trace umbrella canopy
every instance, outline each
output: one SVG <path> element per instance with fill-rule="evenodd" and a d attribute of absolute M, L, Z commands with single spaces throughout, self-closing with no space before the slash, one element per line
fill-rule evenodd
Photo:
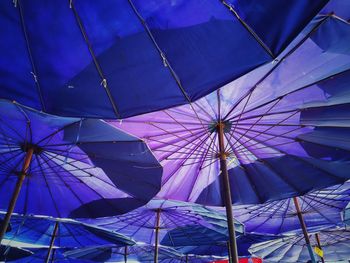
<path fill-rule="evenodd" d="M 343 222 L 348 225 L 350 224 L 350 201 L 345 208 L 343 212 Z"/>
<path fill-rule="evenodd" d="M 123 215 L 108 218 L 84 219 L 84 222 L 97 225 L 106 229 L 112 230 L 133 238 L 138 241 L 144 242 L 148 244 L 154 244 L 156 232 L 155 229 L 159 229 L 159 240 L 162 240 L 167 233 L 173 229 L 180 227 L 188 227 L 189 229 L 193 229 L 197 226 L 210 229 L 215 229 L 219 227 L 223 229 L 226 224 L 226 217 L 222 214 L 200 205 L 177 201 L 156 199 L 153 199 L 146 205 Z M 245 227 L 236 220 L 236 229 L 238 233 L 243 233 Z M 159 221 L 157 225 L 157 219 L 159 216 Z"/>
<path fill-rule="evenodd" d="M 192 227 L 192 230 L 188 227 L 181 227 L 173 230 L 169 231 L 161 241 L 162 245 L 174 247 L 178 251 L 184 254 L 207 255 L 223 256 L 228 257 L 228 237 L 227 228 L 223 231 L 218 230 L 216 231 L 212 229 L 201 227 Z M 237 237 L 237 244 L 238 254 L 240 257 L 245 256 L 251 256 L 247 249 L 253 244 L 278 238 L 280 236 L 256 234 L 249 233 L 245 233 Z"/>
<path fill-rule="evenodd" d="M 130 118 L 113 124 L 146 140 L 164 167 L 163 185 L 158 197 L 188 201 L 217 206 L 224 204 L 221 193 L 225 192 L 221 187 L 219 158 L 226 157 L 228 168 L 233 202 L 243 204 L 261 203 L 304 194 L 315 189 L 320 189 L 346 181 L 350 175 L 347 171 L 350 167 L 348 137 L 348 104 L 350 99 L 346 82 L 350 75 L 350 52 L 348 43 L 350 39 L 350 24 L 333 15 L 321 17 L 313 22 L 279 57 L 277 61 L 259 68 L 192 104 L 192 107 L 184 106 Z M 219 127 L 223 127 L 224 152 L 220 148 Z"/>
<path fill-rule="evenodd" d="M 153 254 L 154 256 L 155 247 L 150 245 L 140 244 L 130 247 L 103 246 L 94 247 L 90 247 L 79 249 L 71 250 L 66 252 L 64 256 L 71 258 L 89 260 L 96 262 L 126 262 L 130 261 L 132 262 L 136 261 L 141 262 L 154 262 Z M 182 255 L 170 248 L 159 246 L 159 262 L 168 262 L 164 260 L 175 259 L 180 259 Z"/>
<path fill-rule="evenodd" d="M 304 237 L 301 235 L 292 235 L 294 236 L 289 236 L 279 239 L 256 244 L 250 247 L 249 251 L 253 254 L 258 256 L 269 262 L 307 262 L 309 258 L 308 250 L 305 244 Z M 343 260 L 346 261 L 350 258 L 350 231 L 343 228 L 339 228 L 341 229 L 325 230 L 319 232 L 320 241 L 325 261 L 328 262 L 338 262 Z M 317 247 L 317 243 L 314 235 L 310 235 L 313 247 Z"/>
<path fill-rule="evenodd" d="M 19 178 L 23 178 L 23 184 L 14 211 L 21 214 L 49 215 L 55 217 L 93 217 L 113 215 L 124 213 L 144 204 L 156 194 L 160 188 L 162 169 L 145 143 L 141 140 L 114 128 L 102 121 L 85 119 L 63 118 L 37 112 L 29 108 L 0 99 L 0 159 L 1 167 L 0 176 L 0 209 L 7 209 L 12 193 Z"/>
<path fill-rule="evenodd" d="M 31 251 L 20 248 L 1 245 L 0 248 L 0 261 L 4 261 L 4 262 L 8 261 L 12 261 L 25 258 L 27 260 L 32 254 L 32 252 Z"/>
<path fill-rule="evenodd" d="M 68 263 L 87 263 L 92 261 L 84 260 L 72 259 L 65 256 L 64 252 L 68 251 L 65 249 L 53 249 L 52 252 L 51 261 L 49 262 L 59 263 L 63 262 Z M 18 262 L 18 263 L 22 262 L 31 263 L 40 263 L 44 262 L 47 255 L 47 249 L 32 249 L 33 254 L 29 256 L 22 260 L 16 260 L 12 262 Z"/>
<path fill-rule="evenodd" d="M 53 1 L 44 5 L 38 0 L 24 1 L 16 0 L 14 4 L 2 0 L 0 22 L 2 42 L 0 46 L 2 60 L 0 64 L 0 97 L 4 97 L 52 114 L 83 117 L 119 118 L 157 110 L 193 101 L 262 64 L 273 59 L 294 38 L 328 1 L 324 0 L 306 2 L 302 0 L 288 1 L 282 4 L 279 0 L 265 1 L 263 5 L 259 0 L 242 1 L 238 0 L 212 1 L 183 0 L 173 1 L 165 0 L 154 2 L 135 0 L 93 2 L 79 1 L 70 1 L 63 5 L 60 1 Z"/>
<path fill-rule="evenodd" d="M 258 205 L 236 206 L 234 210 L 237 219 L 244 223 L 247 232 L 254 232 L 272 234 L 276 235 L 287 232 L 300 232 L 301 228 L 299 220 L 297 216 L 297 211 L 292 199 L 285 199 L 283 200 L 270 202 L 262 205 Z M 350 181 L 344 184 L 331 187 L 318 191 L 312 192 L 303 196 L 298 197 L 300 207 L 307 229 L 312 232 L 321 229 L 333 227 L 342 224 L 341 213 L 350 200 Z"/>
<path fill-rule="evenodd" d="M 117 246 L 133 245 L 135 242 L 127 237 L 117 233 L 109 231 L 90 225 L 88 225 L 71 220 L 65 219 L 56 219 L 44 217 L 24 216 L 13 215 L 10 222 L 11 230 L 5 234 L 5 239 L 9 240 L 10 245 L 16 242 L 27 243 L 29 248 L 33 246 L 39 247 L 40 246 L 45 247 L 49 246 L 54 235 L 53 247 L 73 248 L 80 247 L 113 244 Z M 57 231 L 54 230 L 57 223 Z M 25 243 L 20 246 L 24 247 Z"/>

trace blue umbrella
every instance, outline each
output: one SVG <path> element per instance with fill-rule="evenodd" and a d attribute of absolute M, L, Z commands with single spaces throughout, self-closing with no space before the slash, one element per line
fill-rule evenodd
<path fill-rule="evenodd" d="M 136 243 L 125 236 L 92 226 L 87 225 L 71 220 L 56 219 L 45 217 L 22 216 L 12 215 L 10 223 L 11 227 L 11 231 L 6 232 L 5 237 L 9 242 L 10 246 L 14 242 L 19 242 L 24 243 L 30 244 L 27 246 L 47 246 L 50 248 L 46 252 L 46 262 L 52 260 L 51 254 L 54 247 L 72 248 L 81 247 L 112 244 L 116 246 L 132 245 Z"/>
<path fill-rule="evenodd" d="M 64 255 L 70 258 L 89 260 L 96 262 L 129 262 L 127 261 L 135 262 L 133 261 L 142 262 L 154 262 L 154 254 L 156 249 L 155 246 L 143 244 L 138 244 L 131 247 L 102 246 L 84 248 L 67 251 Z M 159 262 L 164 262 L 170 259 L 179 259 L 183 256 L 171 248 L 160 246 L 158 253 L 159 253 L 158 258 Z"/>
<path fill-rule="evenodd" d="M 195 226 L 191 227 L 179 227 L 168 232 L 161 241 L 162 245 L 173 247 L 178 251 L 185 254 L 205 255 L 228 256 L 228 241 L 229 241 L 227 229 L 216 229 L 216 230 L 199 226 Z M 237 248 L 239 256 L 250 256 L 248 249 L 252 244 L 274 239 L 278 238 L 280 236 L 263 234 L 245 233 L 237 237 Z"/>
<path fill-rule="evenodd" d="M 256 244 L 250 247 L 249 251 L 253 254 L 263 258 L 264 261 L 269 262 L 307 262 L 309 258 L 308 250 L 302 235 L 291 235 L 283 238 Z M 350 257 L 350 231 L 343 228 L 338 228 L 330 230 L 324 230 L 318 233 L 320 242 L 318 242 L 314 235 L 310 235 L 310 240 L 311 238 L 313 248 L 321 255 L 320 250 L 322 250 L 324 260 L 328 262 L 335 262 L 348 261 Z M 321 256 L 317 256 L 317 258 L 322 261 Z"/>
<path fill-rule="evenodd" d="M 254 232 L 279 235 L 287 232 L 300 233 L 301 229 L 300 223 L 297 215 L 297 211 L 292 199 L 285 199 L 278 201 L 270 202 L 265 204 L 259 205 L 235 206 L 234 214 L 245 226 L 246 232 Z M 312 192 L 303 196 L 298 197 L 301 211 L 306 226 L 309 231 L 317 231 L 321 229 L 333 227 L 342 224 L 341 213 L 350 200 L 350 181 L 344 184 L 331 187 L 321 190 Z"/>
<path fill-rule="evenodd" d="M 2 1 L 0 21 L 2 42 L 0 46 L 1 53 L 0 74 L 1 91 L 0 96 L 53 114 L 69 116 L 88 117 L 119 118 L 157 110 L 191 102 L 258 66 L 274 59 L 320 10 L 329 1 L 325 0 L 306 2 L 302 0 L 289 1 L 282 4 L 279 0 L 264 1 L 264 5 L 258 0 L 243 1 L 231 0 L 220 1 L 204 0 L 199 2 L 195 0 L 185 0 L 173 1 L 165 0 L 153 2 L 135 0 L 92 2 L 69 1 L 64 5 L 59 1 L 53 1 L 44 5 L 38 0 L 24 1 L 16 0 L 14 5 L 8 1 Z"/>
<path fill-rule="evenodd" d="M 157 252 L 157 247 L 160 240 L 171 230 L 180 227 L 187 227 L 190 229 L 200 226 L 207 228 L 214 228 L 219 227 L 223 228 L 227 224 L 225 215 L 197 204 L 169 200 L 153 199 L 146 205 L 123 215 L 120 215 L 115 217 L 90 220 L 89 219 L 83 220 L 86 222 L 98 225 L 104 228 L 109 229 L 133 238 L 138 241 L 145 242 L 149 244 L 155 245 Z M 243 233 L 243 225 L 237 221 L 235 223 L 236 229 L 238 233 Z M 157 257 L 155 253 L 155 261 Z"/>
<path fill-rule="evenodd" d="M 7 209 L 0 239 L 1 240 L 11 215 L 13 211 L 22 214 L 30 214 L 47 215 L 55 217 L 93 217 L 113 215 L 124 213 L 144 204 L 159 191 L 162 169 L 144 142 L 141 140 L 114 128 L 102 121 L 85 119 L 63 118 L 37 112 L 29 108 L 0 99 L 0 161 L 1 165 L 0 176 L 0 209 Z"/>
<path fill-rule="evenodd" d="M 2 245 L 0 247 L 0 261 L 4 261 L 4 262 L 16 260 L 25 258 L 26 261 L 27 259 L 27 258 L 33 254 L 31 251 L 25 249 L 14 247 Z"/>
<path fill-rule="evenodd" d="M 51 260 L 50 262 L 59 263 L 63 262 L 68 263 L 87 263 L 92 261 L 74 259 L 67 257 L 63 254 L 68 250 L 66 249 L 52 249 L 52 253 Z M 47 249 L 40 248 L 38 249 L 32 249 L 33 254 L 23 259 L 21 259 L 13 261 L 14 262 L 21 263 L 19 262 L 28 263 L 41 263 L 45 261 L 47 254 Z"/>

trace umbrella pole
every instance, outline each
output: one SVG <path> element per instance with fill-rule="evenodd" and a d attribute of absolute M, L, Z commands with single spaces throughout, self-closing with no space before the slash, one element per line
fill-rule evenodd
<path fill-rule="evenodd" d="M 188 263 L 188 257 L 187 253 L 185 259 L 186 261 L 184 262 Z"/>
<path fill-rule="evenodd" d="M 228 254 L 228 262 L 231 263 L 232 263 L 232 261 L 230 249 L 230 244 L 228 240 L 226 243 L 227 244 Z"/>
<path fill-rule="evenodd" d="M 224 128 L 225 124 L 223 122 L 219 122 L 217 125 L 218 138 L 219 142 L 219 146 L 220 154 L 219 152 L 221 174 L 224 191 L 224 202 L 226 210 L 227 221 L 229 233 L 229 247 L 230 247 L 229 251 L 230 257 L 233 263 L 238 263 L 238 253 L 236 240 L 234 224 L 232 208 L 232 203 L 230 185 L 229 179 L 226 159 L 226 155 L 224 143 Z"/>
<path fill-rule="evenodd" d="M 17 180 L 14 192 L 13 193 L 8 207 L 7 212 L 3 221 L 2 226 L 0 232 L 0 242 L 1 242 L 6 232 L 9 223 L 13 212 L 24 180 L 27 172 L 30 166 L 34 150 L 33 148 L 29 148 L 26 153 L 23 166 L 20 174 Z"/>
<path fill-rule="evenodd" d="M 312 263 L 316 263 L 315 255 L 314 255 L 307 230 L 299 204 L 297 197 L 293 197 L 293 201 L 296 209 L 297 210 L 297 214 L 303 233 L 304 237 Z"/>
<path fill-rule="evenodd" d="M 128 254 L 127 246 L 125 246 L 124 255 L 124 262 L 127 263 L 127 252 Z"/>
<path fill-rule="evenodd" d="M 321 244 L 319 236 L 319 233 L 316 233 L 315 236 L 317 242 L 318 248 L 322 250 Z M 321 259 L 322 263 L 325 263 L 324 257 L 321 257 Z"/>
<path fill-rule="evenodd" d="M 57 221 L 56 221 L 52 235 L 50 242 L 50 244 L 46 258 L 45 262 L 48 263 L 49 263 L 50 258 L 51 254 L 55 239 L 57 234 L 59 222 Z"/>
<path fill-rule="evenodd" d="M 155 235 L 155 246 L 154 259 L 154 263 L 158 263 L 158 254 L 159 250 L 158 252 L 159 235 L 159 230 L 160 218 L 160 214 L 161 210 L 159 209 L 157 209 L 156 214 L 156 218 Z"/>

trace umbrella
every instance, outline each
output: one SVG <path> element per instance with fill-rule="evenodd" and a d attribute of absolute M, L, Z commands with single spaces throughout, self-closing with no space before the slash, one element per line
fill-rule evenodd
<path fill-rule="evenodd" d="M 72 263 L 87 263 L 92 261 L 84 260 L 72 259 L 65 256 L 64 252 L 68 251 L 67 249 L 63 249 L 54 248 L 52 251 L 51 261 L 49 262 L 59 263 L 63 262 Z M 25 262 L 28 263 L 41 263 L 45 261 L 47 256 L 47 249 L 41 248 L 37 249 L 32 249 L 33 254 L 25 258 Z M 23 262 L 23 260 L 16 260 L 12 262 Z"/>
<path fill-rule="evenodd" d="M 278 58 L 276 62 L 259 68 L 194 103 L 192 107 L 184 106 L 130 118 L 113 124 L 146 140 L 164 167 L 163 185 L 158 197 L 188 201 L 217 206 L 225 204 L 230 231 L 230 244 L 234 246 L 234 234 L 231 204 L 231 192 L 233 201 L 238 204 L 261 203 L 304 194 L 310 191 L 341 183 L 349 179 L 349 146 L 347 142 L 350 134 L 346 127 L 348 120 L 347 102 L 349 101 L 348 86 L 344 84 L 350 73 L 350 58 L 349 54 L 350 28 L 349 23 L 331 14 L 315 20 Z M 320 116 L 322 110 L 315 109 L 316 104 L 324 109 L 330 103 L 331 118 L 324 111 L 324 118 Z"/>
<path fill-rule="evenodd" d="M 93 217 L 113 215 L 127 212 L 146 203 L 159 191 L 162 168 L 143 141 L 112 127 L 103 121 L 97 120 L 63 118 L 37 112 L 29 108 L 0 99 L 0 161 L 1 165 L 0 176 L 0 209 L 7 209 L 0 238 L 1 240 L 11 215 L 13 211 L 22 214 L 28 214 L 47 215 L 55 217 Z"/>
<path fill-rule="evenodd" d="M 169 231 L 161 241 L 161 245 L 173 247 L 178 251 L 184 254 L 207 255 L 224 256 L 228 256 L 228 233 L 227 229 L 222 230 L 218 229 L 213 229 L 197 226 L 191 227 L 180 227 Z M 248 249 L 252 244 L 274 239 L 279 238 L 279 236 L 273 235 L 249 233 L 245 233 L 237 237 L 237 248 L 239 257 L 246 256 L 250 256 Z"/>
<path fill-rule="evenodd" d="M 134 238 L 135 240 L 145 242 L 149 244 L 154 244 L 155 248 L 155 263 L 157 259 L 157 247 L 160 240 L 172 229 L 183 227 L 194 228 L 197 226 L 202 226 L 206 228 L 212 228 L 226 225 L 225 217 L 221 214 L 197 204 L 168 200 L 153 199 L 146 205 L 123 215 L 109 218 L 94 219 L 94 220 L 84 219 L 85 222 L 95 224 L 107 229 L 113 230 Z M 243 225 L 238 222 L 235 223 L 238 232 L 243 234 Z"/>
<path fill-rule="evenodd" d="M 73 248 L 91 246 L 113 244 L 116 246 L 132 245 L 136 243 L 128 238 L 120 234 L 92 226 L 83 224 L 72 220 L 64 219 L 56 219 L 45 217 L 23 216 L 12 215 L 10 223 L 12 229 L 5 234 L 5 238 L 10 241 L 10 245 L 15 242 L 28 243 L 29 247 L 36 246 L 47 246 L 50 248 L 46 252 L 46 262 L 49 262 L 53 247 Z M 26 245 L 22 245 L 23 248 Z"/>
<path fill-rule="evenodd" d="M 313 192 L 300 197 L 271 202 L 264 205 L 260 205 L 244 206 L 236 210 L 237 217 L 247 223 L 247 230 L 263 233 L 276 234 L 293 231 L 298 232 L 302 230 L 311 258 L 315 261 L 311 243 L 309 239 L 308 231 L 316 231 L 320 229 L 332 227 L 342 224 L 341 217 L 341 212 L 350 200 L 350 194 L 349 181 L 343 185 L 334 186 L 323 190 Z"/>
<path fill-rule="evenodd" d="M 20 248 L 2 245 L 0 247 L 0 261 L 5 261 L 3 262 L 10 261 L 11 261 L 19 259 L 27 258 L 32 255 L 32 253 L 31 251 Z"/>
<path fill-rule="evenodd" d="M 28 243 L 30 248 L 32 245 L 39 246 L 49 246 L 51 241 L 53 232 L 55 232 L 55 235 L 54 246 L 69 248 L 110 244 L 132 245 L 133 241 L 120 234 L 101 229 L 97 227 L 87 225 L 71 220 L 55 219 L 49 218 L 28 216 L 24 217 L 14 215 L 11 220 L 11 223 L 13 230 L 5 234 L 5 239 L 11 241 Z M 55 231 L 55 227 L 57 224 L 57 230 Z"/>
<path fill-rule="evenodd" d="M 84 248 L 67 251 L 64 255 L 70 258 L 89 260 L 95 262 L 125 262 L 132 261 L 147 262 L 154 262 L 154 255 L 156 248 L 151 245 L 141 244 L 130 247 L 103 246 L 101 246 Z M 175 258 L 179 259 L 182 255 L 170 248 L 159 246 L 158 256 L 159 262 L 165 262 L 165 260 Z"/>
<path fill-rule="evenodd" d="M 25 1 L 17 0 L 14 3 L 2 0 L 0 22 L 2 42 L 0 46 L 2 60 L 0 64 L 0 96 L 52 114 L 80 117 L 119 118 L 157 110 L 191 102 L 264 63 L 273 60 L 319 11 L 329 1 L 325 0 L 307 2 L 299 0 L 282 3 L 277 0 L 272 0 L 261 4 L 259 0 L 243 1 L 182 0 L 174 1 L 165 0 L 153 2 L 135 0 L 92 2 L 70 0 L 64 5 L 59 1 L 53 1 L 44 5 L 38 0 Z"/>
<path fill-rule="evenodd" d="M 269 262 L 307 262 L 309 258 L 307 247 L 304 239 L 302 235 L 294 235 L 253 245 L 249 250 L 253 254 L 258 256 Z M 330 230 L 324 230 L 319 233 L 320 244 L 323 248 L 319 250 L 319 244 L 316 239 L 310 235 L 310 238 L 314 247 L 318 247 L 315 251 L 318 251 L 318 255 L 323 255 L 325 261 L 336 262 L 344 260 L 347 261 L 350 257 L 350 231 L 343 228 L 338 228 Z M 320 260 L 321 256 L 317 256 Z"/>
<path fill-rule="evenodd" d="M 275 201 L 260 205 L 256 205 L 236 206 L 234 212 L 235 216 L 244 224 L 247 232 L 253 232 L 271 234 L 277 235 L 290 232 L 296 233 L 300 232 L 300 223 L 297 216 L 297 212 L 292 199 L 283 199 L 285 200 Z M 350 181 L 342 185 L 338 185 L 321 190 L 311 192 L 303 196 L 298 197 L 301 211 L 306 226 L 309 231 L 314 232 L 326 228 L 334 227 L 342 224 L 341 216 L 341 212 L 350 200 Z"/>

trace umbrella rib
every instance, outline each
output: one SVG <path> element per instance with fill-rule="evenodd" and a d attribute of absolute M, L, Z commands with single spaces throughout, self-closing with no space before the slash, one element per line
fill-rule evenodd
<path fill-rule="evenodd" d="M 266 216 L 266 219 L 264 221 L 257 225 L 249 231 L 255 232 L 253 231 L 257 229 L 266 223 L 270 219 L 280 210 L 278 209 L 281 209 L 284 204 L 285 200 L 282 200 L 277 208 L 275 207 L 274 207 L 275 209 L 271 212 L 273 213 L 269 215 L 271 216 Z"/>
<path fill-rule="evenodd" d="M 80 31 L 83 37 L 88 49 L 95 66 L 96 69 L 101 79 L 101 83 L 105 91 L 113 109 L 114 113 L 118 119 L 119 118 L 121 117 L 119 113 L 117 105 L 116 105 L 110 89 L 108 85 L 107 80 L 98 61 L 95 53 L 92 47 L 92 45 L 87 35 L 85 28 L 81 19 L 75 7 L 74 1 L 70 1 L 70 7 L 72 10 L 77 23 Z"/>
<path fill-rule="evenodd" d="M 43 170 L 41 162 L 39 160 L 40 158 L 36 155 L 35 154 L 35 158 L 37 162 L 39 167 L 40 167 L 40 171 L 43 178 L 47 187 L 49 194 L 51 198 L 53 204 L 56 211 L 56 214 L 59 215 L 60 215 L 60 212 L 55 201 L 49 184 Z M 58 175 L 57 177 L 59 177 Z"/>
<path fill-rule="evenodd" d="M 166 57 L 166 56 L 159 46 L 152 33 L 147 24 L 147 23 L 138 11 L 135 6 L 132 0 L 127 0 L 136 16 L 139 20 L 142 26 L 145 30 L 151 41 L 159 54 L 163 61 L 163 65 L 168 68 L 177 85 L 181 91 L 183 95 L 189 104 L 191 105 L 191 99 L 183 87 L 179 78 L 174 70 Z"/>
<path fill-rule="evenodd" d="M 285 203 L 287 207 L 286 206 L 284 213 L 283 211 L 281 223 L 278 229 L 277 233 L 281 233 L 282 228 L 284 224 L 286 216 L 288 212 L 290 205 L 291 199 L 286 199 L 288 200 L 282 200 L 281 202 L 285 201 Z"/>
<path fill-rule="evenodd" d="M 44 102 L 40 81 L 39 81 L 37 69 L 35 65 L 34 59 L 32 55 L 31 48 L 29 41 L 29 38 L 25 24 L 21 2 L 20 0 L 17 0 L 17 4 L 19 12 L 20 23 L 25 42 L 27 52 L 28 56 L 33 72 L 30 73 L 32 73 L 36 88 L 36 90 L 38 94 L 42 110 L 42 111 L 46 111 L 46 108 Z"/>
<path fill-rule="evenodd" d="M 59 175 L 58 171 L 57 171 L 53 168 L 60 168 L 64 170 L 63 168 L 59 166 L 57 167 L 52 168 L 50 163 L 51 159 L 49 159 L 46 155 L 42 155 L 43 159 L 45 158 L 48 159 L 44 162 L 51 168 L 48 169 L 52 169 L 53 173 L 57 175 L 55 177 L 59 178 L 61 181 L 71 192 L 77 199 L 81 204 L 82 205 L 84 204 L 80 198 L 73 190 L 70 185 L 65 182 Z M 103 196 L 102 196 L 97 192 L 82 181 L 78 178 L 80 177 L 70 176 L 77 181 L 83 184 L 93 191 L 98 197 L 103 199 Z M 68 170 L 67 172 L 69 172 Z"/>
<path fill-rule="evenodd" d="M 19 167 L 23 160 L 23 158 L 20 158 L 17 163 L 18 164 L 16 164 L 12 167 L 11 167 L 8 165 L 9 168 L 14 168 L 12 169 L 11 169 L 10 173 L 7 173 L 6 178 L 3 179 L 0 183 L 0 187 L 4 186 L 3 185 L 11 175 L 11 173 Z M 9 161 L 13 158 L 15 158 L 21 155 L 22 153 L 23 152 L 19 152 L 18 155 L 13 156 L 13 155 L 9 158 L 5 160 L 0 163 L 0 167 L 2 167 L 8 164 L 4 164 Z"/>
<path fill-rule="evenodd" d="M 249 33 L 258 43 L 269 55 L 272 59 L 275 59 L 276 57 L 275 55 L 263 41 L 254 31 L 239 15 L 234 8 L 234 7 L 232 4 L 228 3 L 224 0 L 219 0 L 230 12 L 234 14 L 234 15 L 238 20 L 241 24 Z"/>
<path fill-rule="evenodd" d="M 320 27 L 330 16 L 328 15 L 316 24 L 310 31 L 310 32 L 303 37 L 295 46 L 276 62 L 275 66 L 270 69 L 262 78 L 257 81 L 253 87 L 249 89 L 247 93 L 246 93 L 234 104 L 229 112 L 225 115 L 224 119 L 227 119 L 228 117 L 241 102 L 246 97 L 256 89 L 273 71 L 287 58 L 292 54 Z"/>

